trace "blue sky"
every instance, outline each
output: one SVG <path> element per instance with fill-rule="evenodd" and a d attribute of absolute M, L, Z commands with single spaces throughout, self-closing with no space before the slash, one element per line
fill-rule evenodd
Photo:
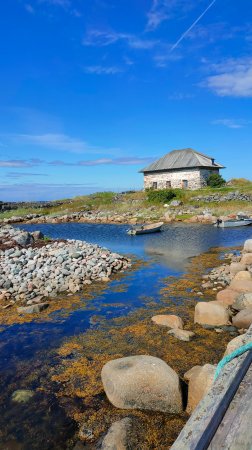
<path fill-rule="evenodd" d="M 239 177 L 251 178 L 252 156 L 252 11 L 250 0 L 131 0 L 10 0 L 0 3 L 0 47 L 1 59 L 0 82 L 0 200 L 31 200 L 63 198 L 103 190 L 137 189 L 142 187 L 142 175 L 137 172 L 154 159 L 174 149 L 190 147 L 214 157 L 228 168 L 223 171 L 224 178 Z"/>

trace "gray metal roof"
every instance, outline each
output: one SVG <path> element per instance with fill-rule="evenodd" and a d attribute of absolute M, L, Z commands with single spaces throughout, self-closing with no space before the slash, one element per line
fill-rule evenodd
<path fill-rule="evenodd" d="M 215 162 L 213 158 L 189 148 L 188 149 L 174 150 L 164 156 L 143 169 L 139 172 L 148 172 L 168 170 L 187 168 L 201 167 L 210 168 L 223 168 L 225 167 Z"/>

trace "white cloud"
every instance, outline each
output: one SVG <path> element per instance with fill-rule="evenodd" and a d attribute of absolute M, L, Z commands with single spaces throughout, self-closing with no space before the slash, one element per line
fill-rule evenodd
<path fill-rule="evenodd" d="M 234 58 L 225 60 L 219 64 L 213 65 L 211 69 L 215 74 L 208 77 L 201 85 L 208 88 L 216 94 L 223 97 L 225 96 L 238 97 L 252 97 L 252 58 Z"/>
<path fill-rule="evenodd" d="M 56 160 L 49 163 L 47 164 L 54 166 L 89 166 L 112 165 L 136 165 L 140 164 L 149 163 L 153 161 L 155 159 L 152 157 L 144 157 L 128 156 L 130 157 L 110 158 L 101 158 L 93 160 L 85 160 L 69 163 L 71 162 L 65 162 L 60 160 Z"/>
<path fill-rule="evenodd" d="M 86 142 L 80 139 L 71 137 L 65 134 L 60 134 L 49 133 L 45 134 L 37 134 L 39 135 L 31 134 L 16 134 L 8 135 L 7 137 L 11 142 L 18 143 L 23 143 L 42 147 L 56 150 L 77 153 L 86 153 L 90 152 L 95 153 L 101 153 L 102 149 L 88 145 Z"/>
<path fill-rule="evenodd" d="M 164 0 L 153 0 L 153 2 L 150 9 L 147 14 L 147 23 L 146 30 L 148 31 L 152 31 L 156 29 L 163 22 L 169 18 L 168 9 L 168 1 Z"/>
<path fill-rule="evenodd" d="M 10 172 L 6 174 L 7 179 L 8 178 L 19 178 L 29 176 L 48 176 L 48 174 L 42 173 L 38 173 L 22 172 Z"/>
<path fill-rule="evenodd" d="M 88 46 L 96 46 L 101 47 L 106 46 L 120 42 L 124 42 L 131 48 L 135 49 L 146 50 L 154 48 L 160 41 L 155 40 L 145 39 L 132 34 L 122 33 L 117 32 L 113 31 L 104 31 L 93 29 L 88 32 L 83 40 L 83 45 Z"/>
<path fill-rule="evenodd" d="M 215 125 L 220 125 L 233 129 L 238 129 L 242 128 L 252 122 L 248 121 L 239 119 L 227 119 L 223 118 L 225 119 L 218 119 L 213 121 L 212 124 Z"/>
<path fill-rule="evenodd" d="M 29 4 L 25 4 L 24 6 L 27 12 L 31 13 L 29 14 L 34 14 L 35 12 L 34 8 Z"/>
<path fill-rule="evenodd" d="M 177 16 L 181 16 L 188 11 L 197 6 L 197 2 L 194 0 L 152 0 L 151 7 L 147 13 L 147 21 L 146 30 L 147 32 L 151 31 L 155 31 L 162 23 L 168 20 Z"/>
<path fill-rule="evenodd" d="M 58 6 L 63 8 L 67 8 L 71 6 L 71 1 L 69 0 L 39 0 L 39 3 L 46 3 L 54 6 Z"/>
<path fill-rule="evenodd" d="M 112 75 L 117 74 L 122 72 L 124 71 L 120 68 L 116 66 L 104 66 L 99 65 L 95 66 L 89 66 L 84 68 L 84 70 L 85 72 L 90 74 L 105 75 Z"/>
<path fill-rule="evenodd" d="M 0 160 L 0 167 L 7 168 L 23 168 L 30 167 L 34 166 L 34 163 L 30 162 L 32 161 L 22 160 Z"/>
<path fill-rule="evenodd" d="M 179 54 L 178 53 L 174 54 L 170 52 L 170 46 L 162 46 L 162 48 L 154 55 L 153 59 L 155 63 L 156 67 L 162 68 L 166 68 L 168 64 L 168 63 L 178 61 L 182 59 L 182 56 Z"/>

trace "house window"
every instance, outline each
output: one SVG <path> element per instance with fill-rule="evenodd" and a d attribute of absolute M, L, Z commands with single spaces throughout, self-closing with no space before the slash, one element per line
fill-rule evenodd
<path fill-rule="evenodd" d="M 183 189 L 187 189 L 188 187 L 188 180 L 182 180 L 182 187 Z"/>
<path fill-rule="evenodd" d="M 157 182 L 153 182 L 152 187 L 153 189 L 157 189 Z"/>
<path fill-rule="evenodd" d="M 171 181 L 166 181 L 166 188 L 169 189 L 171 188 Z"/>

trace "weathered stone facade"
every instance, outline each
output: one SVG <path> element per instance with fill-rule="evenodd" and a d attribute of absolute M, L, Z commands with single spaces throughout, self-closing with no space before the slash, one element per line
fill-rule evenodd
<path fill-rule="evenodd" d="M 206 186 L 208 177 L 212 173 L 219 173 L 219 169 L 190 168 L 191 169 L 181 169 L 167 170 L 156 172 L 150 172 L 144 173 L 144 189 L 153 188 L 153 189 L 182 188 L 194 190 Z"/>

